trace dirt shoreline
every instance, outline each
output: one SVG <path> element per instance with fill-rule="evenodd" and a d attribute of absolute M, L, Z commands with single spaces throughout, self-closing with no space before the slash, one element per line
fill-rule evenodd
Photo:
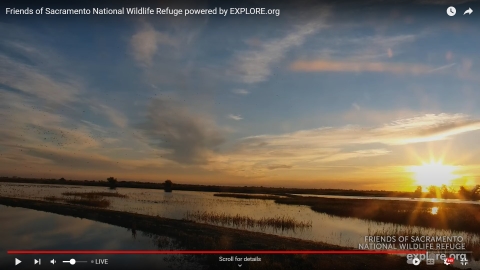
<path fill-rule="evenodd" d="M 92 208 L 74 205 L 62 204 L 34 200 L 0 197 L 0 204 L 13 207 L 19 207 L 92 220 L 130 229 L 134 228 L 140 231 L 174 238 L 183 249 L 192 250 L 346 250 L 346 248 L 328 244 L 266 234 L 197 223 L 189 221 L 171 219 L 124 212 L 106 209 Z M 428 266 L 424 265 L 416 266 L 406 264 L 405 258 L 393 255 L 300 255 L 261 255 L 263 261 L 247 264 L 241 269 L 372 269 L 376 267 L 383 269 L 453 269 L 444 265 Z M 202 255 L 200 261 L 208 269 L 239 269 L 235 265 L 231 266 L 218 262 L 218 256 L 212 255 Z"/>

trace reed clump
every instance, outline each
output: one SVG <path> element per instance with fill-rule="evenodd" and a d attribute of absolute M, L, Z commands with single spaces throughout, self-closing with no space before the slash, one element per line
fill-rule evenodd
<path fill-rule="evenodd" d="M 312 227 L 312 221 L 298 221 L 291 217 L 285 216 L 279 216 L 272 218 L 267 218 L 255 219 L 247 216 L 243 216 L 238 214 L 234 215 L 230 215 L 225 213 L 205 212 L 198 211 L 196 212 L 187 212 L 185 216 L 185 220 L 197 221 L 215 224 L 224 226 L 228 226 L 248 228 L 259 228 L 263 229 L 270 228 L 284 230 L 307 229 Z"/>
<path fill-rule="evenodd" d="M 103 208 L 106 208 L 110 206 L 110 201 L 109 201 L 105 199 L 95 199 L 77 198 L 74 198 L 70 199 L 66 199 L 64 200 L 66 203 L 82 205 L 87 206 Z"/>

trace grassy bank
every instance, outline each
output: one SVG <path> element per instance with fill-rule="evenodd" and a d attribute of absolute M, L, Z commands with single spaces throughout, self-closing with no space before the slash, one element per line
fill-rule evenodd
<path fill-rule="evenodd" d="M 341 250 L 341 247 L 320 243 L 239 230 L 181 220 L 176 220 L 96 208 L 86 208 L 82 206 L 75 205 L 59 204 L 50 202 L 0 197 L 0 204 L 10 206 L 27 208 L 74 217 L 83 218 L 141 231 L 157 235 L 176 239 L 178 245 L 187 250 Z M 444 265 L 428 266 L 424 265 L 416 266 L 406 264 L 405 259 L 394 255 L 260 255 L 263 261 L 256 263 L 247 263 L 241 269 L 335 269 L 340 270 L 355 269 L 451 269 Z M 200 262 L 205 265 L 207 269 L 239 269 L 237 265 L 218 262 L 218 256 L 214 255 L 196 256 Z"/>

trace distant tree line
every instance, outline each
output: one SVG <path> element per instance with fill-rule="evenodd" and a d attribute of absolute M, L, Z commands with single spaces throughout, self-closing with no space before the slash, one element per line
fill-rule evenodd
<path fill-rule="evenodd" d="M 459 187 L 457 192 L 453 187 L 449 187 L 445 185 L 439 187 L 432 185 L 427 188 L 427 192 L 423 193 L 421 185 L 417 187 L 413 193 L 415 198 L 416 197 L 441 198 L 446 199 L 453 199 L 474 200 L 479 200 L 478 190 L 478 186 L 471 190 L 466 189 L 463 185 Z"/>

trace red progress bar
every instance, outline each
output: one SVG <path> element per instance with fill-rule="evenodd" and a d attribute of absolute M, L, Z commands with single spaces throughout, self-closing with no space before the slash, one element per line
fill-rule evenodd
<path fill-rule="evenodd" d="M 234 255 L 237 254 L 352 254 L 350 255 L 359 254 L 425 254 L 427 251 L 417 250 L 383 250 L 379 251 L 369 250 L 325 250 L 321 251 L 317 250 L 313 251 L 297 250 L 280 251 L 278 250 L 247 250 L 249 251 L 241 250 L 231 250 L 227 251 L 223 250 L 164 250 L 166 251 L 158 250 L 9 250 L 6 254 L 113 254 L 177 254 L 221 254 L 219 255 L 228 254 Z"/>

